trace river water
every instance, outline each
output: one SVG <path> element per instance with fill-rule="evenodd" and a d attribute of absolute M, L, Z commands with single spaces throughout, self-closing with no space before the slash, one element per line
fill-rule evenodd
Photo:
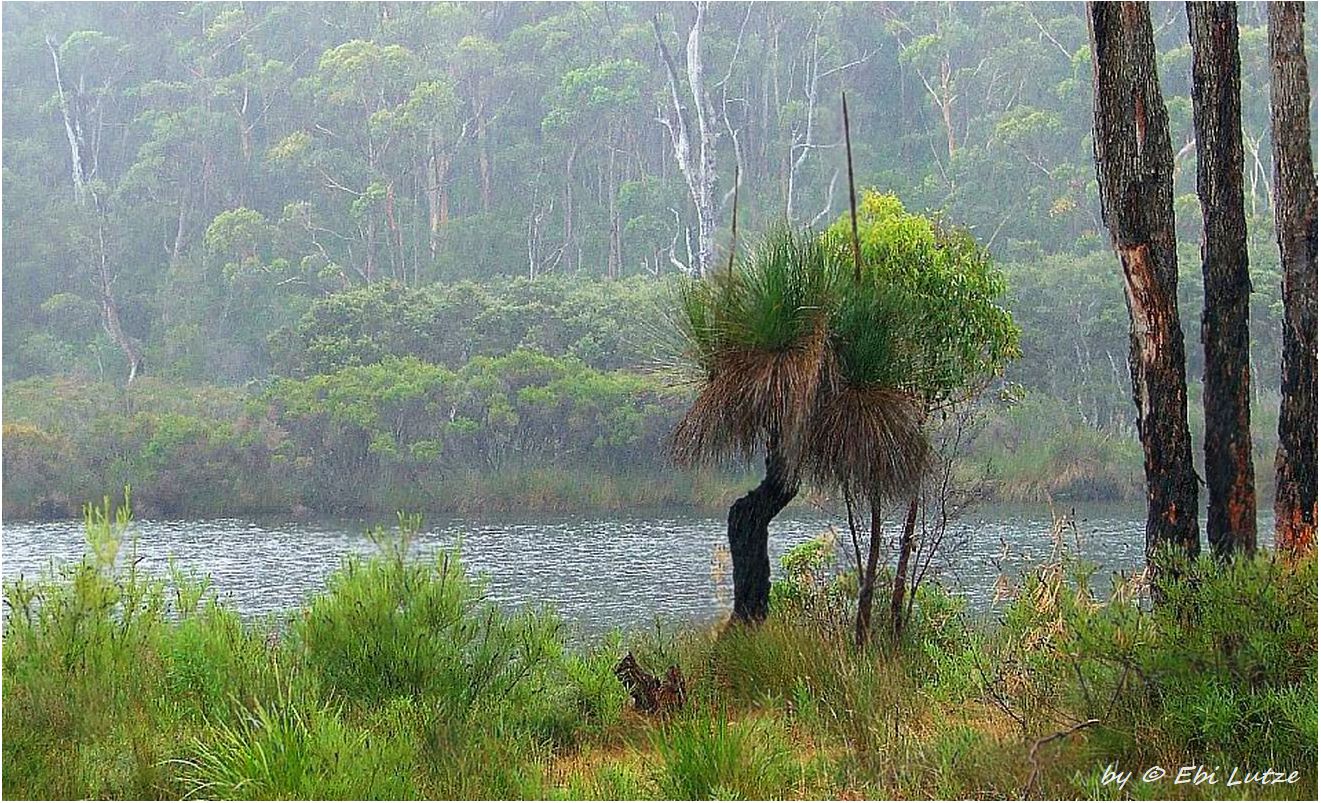
<path fill-rule="evenodd" d="M 715 620 L 729 610 L 731 595 L 723 517 L 671 512 L 445 519 L 427 521 L 413 547 L 421 557 L 458 546 L 468 572 L 485 576 L 489 597 L 508 607 L 549 604 L 582 633 L 597 634 L 615 627 L 634 628 L 652 625 L 656 618 L 669 623 Z M 354 521 L 294 522 L 215 519 L 194 521 L 142 520 L 131 524 L 132 542 L 120 554 L 137 553 L 142 569 L 164 573 L 171 557 L 183 568 L 211 578 L 214 590 L 248 616 L 276 614 L 299 606 L 308 596 L 319 591 L 347 554 L 369 554 L 376 548 L 366 535 L 367 523 Z M 997 581 L 1015 581 L 1022 570 L 1049 557 L 1054 547 L 1050 511 L 1045 507 L 988 507 L 952 528 L 945 540 L 944 558 L 934 561 L 931 573 L 979 612 L 993 612 Z M 1073 511 L 1076 530 L 1067 531 L 1067 544 L 1100 569 L 1098 576 L 1139 571 L 1143 562 L 1143 512 L 1132 507 L 1082 506 Z M 5 522 L 0 549 L 4 580 L 31 577 L 82 556 L 86 541 L 82 521 Z M 790 547 L 834 527 L 847 543 L 847 530 L 839 518 L 806 508 L 788 511 L 771 525 L 772 561 Z M 1269 521 L 1262 520 L 1261 535 L 1269 543 Z"/>

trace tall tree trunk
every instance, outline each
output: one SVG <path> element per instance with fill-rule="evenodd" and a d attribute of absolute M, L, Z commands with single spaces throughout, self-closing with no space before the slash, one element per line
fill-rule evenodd
<path fill-rule="evenodd" d="M 123 351 L 129 364 L 126 385 L 131 384 L 142 370 L 144 359 L 140 344 L 123 329 L 117 304 L 112 291 L 113 279 L 110 272 L 108 252 L 105 229 L 105 214 L 99 195 L 93 190 L 91 196 L 96 217 L 98 252 L 97 256 L 95 284 L 102 313 L 103 328 L 114 344 Z"/>
<path fill-rule="evenodd" d="M 1317 186 L 1312 162 L 1308 75 L 1303 37 L 1304 6 L 1297 2 L 1271 2 L 1268 7 L 1269 44 L 1272 69 L 1271 92 L 1272 133 L 1275 169 L 1275 221 L 1282 266 L 1284 303 L 1281 412 L 1279 419 L 1279 445 L 1276 457 L 1276 543 L 1281 549 L 1302 550 L 1314 548 L 1317 528 L 1317 248 Z"/>
<path fill-rule="evenodd" d="M 732 505 L 729 512 L 727 533 L 733 570 L 734 598 L 733 620 L 738 622 L 755 623 L 765 619 L 769 610 L 770 568 L 768 549 L 768 524 L 796 496 L 799 485 L 798 478 L 782 452 L 777 439 L 773 437 L 768 445 L 765 463 L 766 475 L 759 485 Z"/>
<path fill-rule="evenodd" d="M 716 132 L 710 122 L 714 115 L 710 97 L 705 85 L 701 38 L 707 4 L 699 1 L 696 5 L 696 18 L 689 32 L 686 49 L 686 80 L 688 93 L 681 92 L 677 64 L 664 40 L 658 17 L 652 16 L 653 32 L 666 69 L 671 102 L 674 114 L 673 121 L 662 120 L 669 132 L 676 162 L 688 188 L 697 215 L 698 245 L 695 264 L 690 260 L 689 271 L 696 276 L 705 275 L 713 266 L 716 209 L 714 189 L 716 180 L 715 163 Z M 684 93 L 692 97 L 691 115 L 683 99 Z"/>
<path fill-rule="evenodd" d="M 490 213 L 493 194 L 492 189 L 492 173 L 486 123 L 485 119 L 479 115 L 476 124 L 476 134 L 478 143 L 480 194 L 483 213 Z"/>
<path fill-rule="evenodd" d="M 87 179 L 84 162 L 84 152 L 81 122 L 72 114 L 62 79 L 58 51 L 53 39 L 47 36 L 46 43 L 52 58 L 58 101 L 71 154 L 71 171 L 75 201 L 80 205 L 85 204 Z"/>
<path fill-rule="evenodd" d="M 1165 547 L 1174 547 L 1193 557 L 1199 552 L 1197 490 L 1188 425 L 1184 340 L 1177 309 L 1177 259 L 1172 198 L 1173 155 L 1168 130 L 1168 118 L 1157 80 L 1154 44 L 1148 8 L 1143 3 L 1088 2 L 1087 9 L 1094 70 L 1094 145 L 1102 214 L 1123 271 L 1130 322 L 1131 370 L 1139 436 L 1143 447 L 1147 494 L 1146 552 L 1150 564 Z"/>
<path fill-rule="evenodd" d="M 105 227 L 106 214 L 100 195 L 90 183 L 90 176 L 95 175 L 94 170 L 89 174 L 86 166 L 88 155 L 81 121 L 71 108 L 62 78 L 58 50 L 53 39 L 47 37 L 46 43 L 52 59 L 59 106 L 71 154 L 71 172 L 75 193 L 75 202 L 95 215 L 97 231 L 97 253 L 95 257 L 93 282 L 101 310 L 103 327 L 110 339 L 124 354 L 129 364 L 126 384 L 131 384 L 140 372 L 144 361 L 139 343 L 124 331 L 112 289 L 114 278 L 111 274 Z"/>
<path fill-rule="evenodd" d="M 1250 283 L 1243 189 L 1243 150 L 1240 117 L 1240 75 L 1236 5 L 1231 2 L 1188 2 L 1186 6 L 1193 58 L 1192 94 L 1197 156 L 1197 185 L 1203 215 L 1202 266 L 1205 294 L 1201 333 L 1205 353 L 1204 398 L 1206 425 L 1204 448 L 1208 499 L 1207 537 L 1216 556 L 1224 558 L 1235 552 L 1254 553 L 1256 544 L 1256 499 L 1250 423 L 1249 310 Z"/>

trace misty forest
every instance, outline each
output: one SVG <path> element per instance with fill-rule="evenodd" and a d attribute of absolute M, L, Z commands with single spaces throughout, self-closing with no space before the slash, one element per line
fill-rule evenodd
<path fill-rule="evenodd" d="M 1314 798 L 1317 791 L 1317 350 L 1316 9 L 1300 3 L 700 2 L 5 3 L 3 9 L 3 795 L 13 798 L 281 799 Z"/>

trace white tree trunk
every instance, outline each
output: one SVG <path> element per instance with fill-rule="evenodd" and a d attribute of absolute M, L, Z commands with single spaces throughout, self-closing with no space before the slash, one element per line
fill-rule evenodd
<path fill-rule="evenodd" d="M 711 123 L 714 113 L 709 94 L 704 84 L 704 68 L 702 60 L 701 36 L 706 8 L 706 2 L 698 2 L 696 19 L 688 35 L 686 50 L 686 76 L 688 93 L 693 101 L 692 120 L 682 100 L 677 66 L 665 42 L 657 18 L 653 16 L 653 30 L 666 67 L 674 120 L 660 119 L 670 134 L 677 164 L 684 178 L 696 211 L 698 232 L 696 259 L 690 262 L 689 271 L 696 276 L 706 275 L 714 264 L 715 208 L 715 150 L 717 134 Z"/>

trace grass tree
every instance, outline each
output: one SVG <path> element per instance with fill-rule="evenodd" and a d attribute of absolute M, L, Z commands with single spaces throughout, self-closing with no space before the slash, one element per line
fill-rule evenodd
<path fill-rule="evenodd" d="M 695 464 L 739 455 L 748 458 L 764 450 L 766 475 L 758 486 L 735 502 L 729 512 L 728 536 L 733 567 L 735 620 L 764 620 L 769 605 L 770 567 L 767 546 L 769 522 L 797 495 L 806 426 L 822 383 L 832 381 L 829 325 L 841 270 L 832 253 L 812 238 L 781 227 L 773 230 L 751 251 L 724 271 L 681 285 L 676 323 L 685 341 L 684 356 L 694 370 L 699 388 L 696 400 L 677 426 L 672 441 L 672 453 L 679 464 Z"/>
<path fill-rule="evenodd" d="M 883 509 L 896 500 L 915 499 L 926 464 L 928 415 L 974 377 L 994 372 L 1016 348 L 1016 332 L 1008 315 L 993 304 L 1004 285 L 972 238 L 943 230 L 924 217 L 907 214 L 895 198 L 871 193 L 865 197 L 859 217 L 862 270 L 856 271 L 851 247 L 838 225 L 819 237 L 778 227 L 728 269 L 680 287 L 677 322 L 698 387 L 696 400 L 677 426 L 671 446 L 677 463 L 688 464 L 764 454 L 766 473 L 759 485 L 732 505 L 727 523 L 733 569 L 735 621 L 756 622 L 767 615 L 770 581 L 767 525 L 795 497 L 802 481 L 842 493 L 849 502 L 867 503 L 871 510 L 871 537 L 865 564 L 855 537 L 860 586 L 858 639 L 866 640 L 879 560 Z"/>
<path fill-rule="evenodd" d="M 839 260 L 850 257 L 855 248 L 862 266 L 859 299 L 867 299 L 851 319 L 841 317 L 835 331 L 840 353 L 853 348 L 856 381 L 884 387 L 902 391 L 904 420 L 922 432 L 918 440 L 926 445 L 928 424 L 960 402 L 972 400 L 1018 355 L 1018 330 L 1011 317 L 998 303 L 1006 289 L 1005 281 L 986 252 L 967 231 L 906 211 L 896 196 L 867 191 L 854 221 L 843 215 L 823 234 L 823 241 Z M 890 604 L 891 632 L 897 639 L 904 623 L 909 564 L 915 548 L 920 485 L 896 482 L 903 476 L 892 470 L 888 487 L 872 483 L 871 488 L 906 493 L 908 504 L 896 557 Z M 866 500 L 871 505 L 871 536 L 865 568 L 859 559 L 860 588 L 857 633 L 859 643 L 868 640 L 880 540 L 882 496 L 874 491 Z M 888 450 L 892 464 L 916 466 L 913 453 L 895 455 L 897 441 L 876 443 L 873 461 Z M 854 472 L 865 481 L 877 469 L 834 455 L 834 472 Z M 850 428 L 839 428 L 819 434 L 820 442 L 851 439 Z"/>

